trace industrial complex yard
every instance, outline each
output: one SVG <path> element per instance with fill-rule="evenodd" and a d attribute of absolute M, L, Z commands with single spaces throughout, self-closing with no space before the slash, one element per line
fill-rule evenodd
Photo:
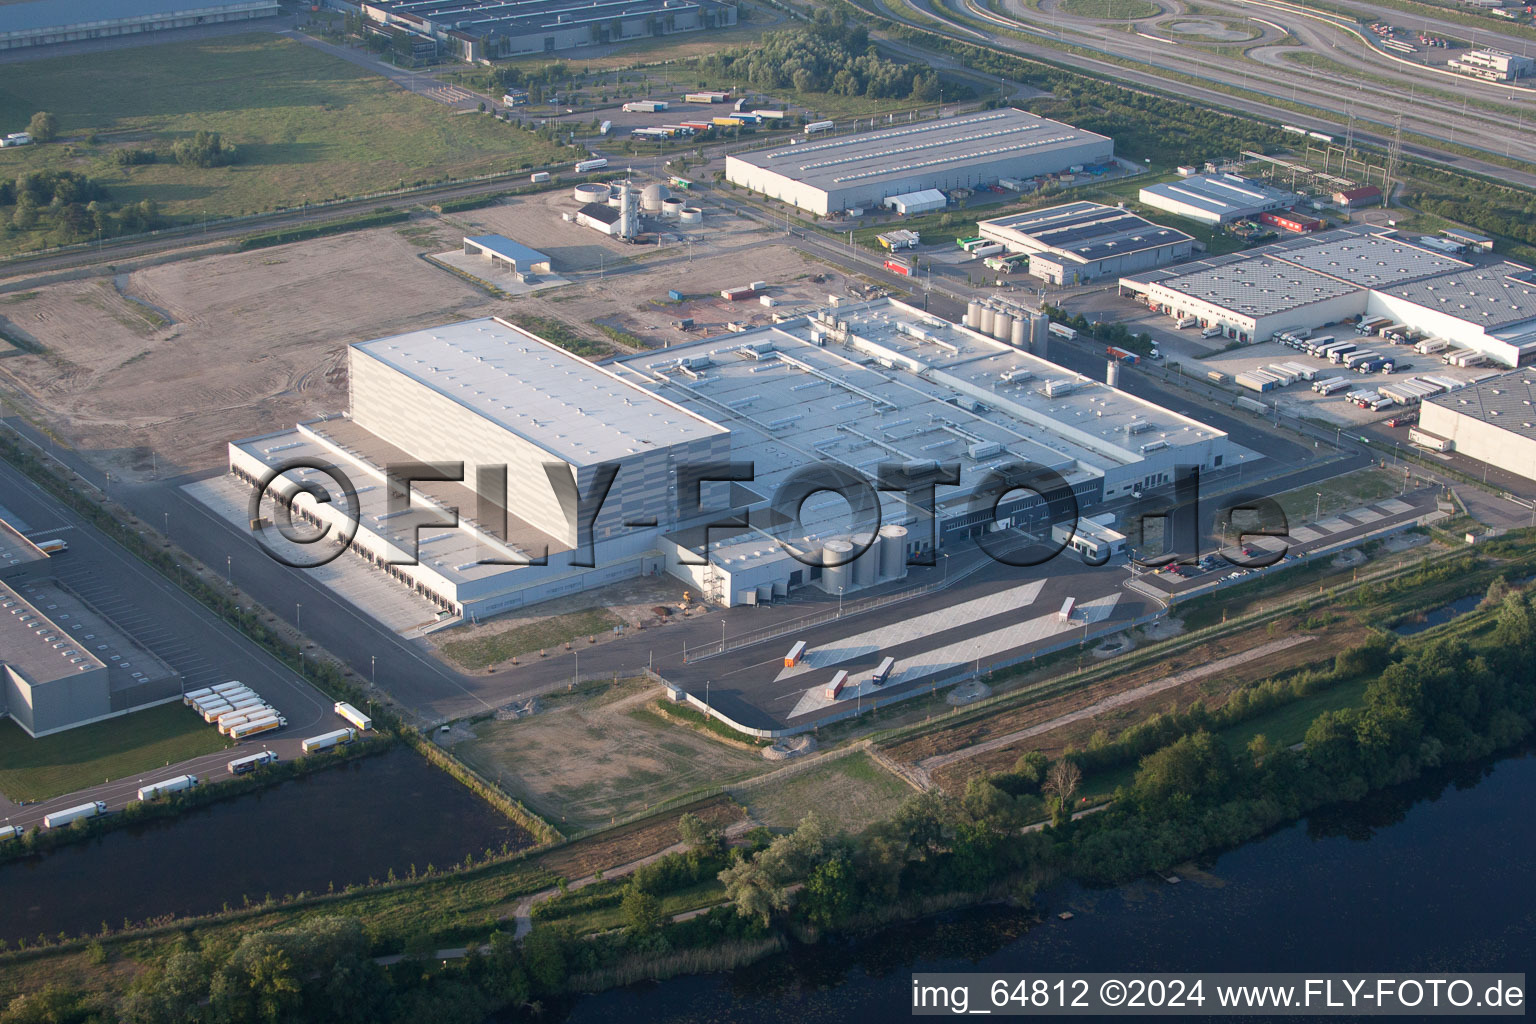
<path fill-rule="evenodd" d="M 1383 833 L 1530 743 L 1536 638 L 1536 248 L 1529 13 L 1488 0 L 1458 7 L 1113 0 L 875 0 L 748 9 L 726 0 L 637 0 L 627 8 L 445 0 L 215 1 L 191 14 L 138 0 L 23 0 L 0 8 L 0 719 L 0 1021 L 125 1022 L 604 1020 L 676 1017 L 671 975 L 712 972 L 682 1015 L 727 1020 L 709 985 L 780 1020 L 886 1020 L 873 990 L 938 961 L 1046 970 L 1019 941 L 1057 927 L 1055 951 L 1099 970 L 1112 886 L 1130 880 L 1159 895 L 1125 912 L 1279 919 L 1222 852 L 1264 835 L 1324 859 L 1336 837 Z M 1444 970 L 1523 968 L 1531 924 L 1493 906 L 1483 941 L 1423 947 Z M 1297 958 L 1279 929 L 1251 943 L 1267 963 Z M 1461 919 L 1426 895 L 1425 915 Z"/>

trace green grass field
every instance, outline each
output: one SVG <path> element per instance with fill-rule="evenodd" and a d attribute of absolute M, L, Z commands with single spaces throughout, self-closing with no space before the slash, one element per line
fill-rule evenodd
<path fill-rule="evenodd" d="M 1319 507 L 1323 517 L 1375 502 L 1398 494 L 1403 485 L 1402 474 L 1376 468 L 1368 468 L 1329 480 L 1323 483 L 1286 492 L 1275 496 L 1291 525 L 1314 521 L 1319 516 Z"/>
<path fill-rule="evenodd" d="M 181 703 L 172 703 L 33 740 L 10 719 L 0 722 L 0 792 L 13 801 L 38 801 L 78 790 L 111 779 L 119 779 L 229 747 L 233 745 Z"/>
<path fill-rule="evenodd" d="M 1061 0 L 1060 8 L 1065 13 L 1081 17 L 1111 20 L 1124 20 L 1148 18 L 1156 15 L 1161 11 L 1157 5 L 1146 0 Z"/>
<path fill-rule="evenodd" d="M 772 827 L 791 828 L 796 827 L 809 810 L 816 809 L 838 828 L 856 832 L 889 815 L 916 791 L 860 751 L 785 780 L 742 791 L 736 797 L 747 806 L 754 819 Z"/>
<path fill-rule="evenodd" d="M 77 170 L 102 181 L 118 204 L 154 198 L 165 212 L 189 221 L 205 215 L 238 215 L 451 177 L 510 170 L 564 160 L 568 150 L 484 115 L 453 113 L 449 108 L 405 92 L 381 76 L 298 42 L 270 35 L 254 34 L 55 58 L 0 66 L 0 124 L 22 129 L 35 111 L 46 109 L 58 115 L 58 142 L 0 151 L 0 178 L 46 167 Z M 240 148 L 239 162 L 230 167 L 186 168 L 169 159 L 169 145 L 202 129 L 217 131 Z M 153 148 L 166 154 L 154 164 L 119 168 L 110 157 L 118 148 Z M 16 250 L 48 243 L 35 232 L 0 232 L 0 249 Z"/>
<path fill-rule="evenodd" d="M 608 631 L 623 621 L 608 610 L 594 607 L 545 619 L 498 633 L 469 638 L 448 640 L 440 646 L 444 654 L 465 668 L 482 669 L 517 656 L 548 649 L 552 654 L 558 645 Z M 462 627 L 447 635 L 462 631 Z"/>

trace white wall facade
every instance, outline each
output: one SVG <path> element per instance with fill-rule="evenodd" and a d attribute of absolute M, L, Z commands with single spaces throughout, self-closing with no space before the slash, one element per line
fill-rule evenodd
<path fill-rule="evenodd" d="M 1536 439 L 1488 423 L 1476 417 L 1464 415 L 1453 409 L 1431 402 L 1421 405 L 1419 428 L 1429 433 L 1453 441 L 1455 452 L 1532 480 L 1536 480 Z"/>

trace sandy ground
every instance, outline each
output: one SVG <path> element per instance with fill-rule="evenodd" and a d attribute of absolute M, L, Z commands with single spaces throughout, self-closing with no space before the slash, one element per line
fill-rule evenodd
<path fill-rule="evenodd" d="M 116 475 L 145 477 L 207 470 L 224 464 L 227 440 L 287 428 L 297 421 L 347 409 L 345 346 L 355 342 L 475 316 L 526 314 L 560 320 L 577 332 L 615 347 L 600 324 L 634 335 L 652 347 L 684 337 L 670 322 L 691 315 L 705 332 L 724 332 L 726 322 L 769 323 L 771 310 L 755 302 L 732 304 L 718 298 L 719 290 L 761 279 L 787 308 L 825 302 L 828 291 L 845 295 L 852 281 L 796 251 L 785 238 L 705 204 L 705 224 L 689 237 L 667 234 L 661 248 L 618 242 L 560 218 L 578 207 L 569 189 L 550 193 L 444 217 L 422 212 L 405 224 L 241 253 L 211 254 L 124 273 L 21 288 L 0 298 L 0 326 L 45 350 L 0 358 L 0 381 L 19 390 L 51 427 Z M 470 233 L 502 233 L 548 252 L 573 284 L 503 301 L 420 256 L 453 248 Z M 665 297 L 669 288 L 683 291 L 691 300 L 675 304 Z"/>
<path fill-rule="evenodd" d="M 476 740 L 453 745 L 454 752 L 563 829 L 597 825 L 642 810 L 666 798 L 699 787 L 723 784 L 773 769 L 756 751 L 716 741 L 690 728 L 665 721 L 646 709 L 656 698 L 655 686 L 647 683 L 627 683 L 593 698 L 564 700 L 555 694 L 542 699 L 543 711 L 517 721 L 487 721 L 475 726 Z"/>
<path fill-rule="evenodd" d="M 244 253 L 216 255 L 157 266 L 113 278 L 94 278 L 41 287 L 30 297 L 0 307 L 0 314 L 46 348 L 46 353 L 6 358 L 0 371 L 31 398 L 55 427 L 113 471 L 125 475 L 149 471 L 148 448 L 156 450 L 161 474 L 214 467 L 224 462 L 226 440 L 273 430 L 346 406 L 345 346 L 353 342 L 489 311 L 488 297 L 470 285 L 415 258 L 419 247 L 393 227 Z"/>

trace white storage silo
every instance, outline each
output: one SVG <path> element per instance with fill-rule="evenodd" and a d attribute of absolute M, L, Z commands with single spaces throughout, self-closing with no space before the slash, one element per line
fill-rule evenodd
<path fill-rule="evenodd" d="M 1119 362 L 1113 359 L 1107 361 L 1105 377 L 1105 381 L 1108 386 L 1114 388 L 1118 388 L 1119 378 Z"/>
<path fill-rule="evenodd" d="M 969 300 L 967 306 L 967 310 L 963 322 L 964 326 L 974 329 L 979 326 L 981 305 L 979 301 L 975 300 Z"/>
<path fill-rule="evenodd" d="M 853 583 L 860 587 L 872 586 L 878 581 L 880 554 L 880 539 L 875 533 L 861 532 L 853 536 L 853 546 L 855 550 L 863 548 L 863 552 L 853 564 Z"/>
<path fill-rule="evenodd" d="M 980 320 L 977 329 L 986 335 L 991 335 L 995 319 L 995 312 L 989 307 L 984 306 L 980 312 Z"/>
<path fill-rule="evenodd" d="M 852 571 L 848 560 L 853 552 L 853 545 L 845 539 L 834 539 L 823 544 L 823 561 L 822 584 L 827 593 L 835 595 L 852 588 Z"/>
<path fill-rule="evenodd" d="M 685 225 L 699 225 L 702 221 L 702 208 L 685 206 L 681 208 L 679 216 L 679 223 Z"/>
<path fill-rule="evenodd" d="M 907 527 L 897 524 L 885 524 L 880 530 L 879 559 L 880 563 L 879 574 L 882 579 L 901 579 L 907 575 L 907 565 L 906 548 L 908 532 Z"/>
<path fill-rule="evenodd" d="M 1014 348 L 1023 348 L 1026 344 L 1026 337 L 1027 325 L 1023 317 L 1014 320 L 1011 328 L 1009 342 Z"/>
<path fill-rule="evenodd" d="M 1013 320 L 1012 315 L 999 311 L 994 318 L 992 336 L 999 340 L 1005 341 L 1010 337 Z"/>

